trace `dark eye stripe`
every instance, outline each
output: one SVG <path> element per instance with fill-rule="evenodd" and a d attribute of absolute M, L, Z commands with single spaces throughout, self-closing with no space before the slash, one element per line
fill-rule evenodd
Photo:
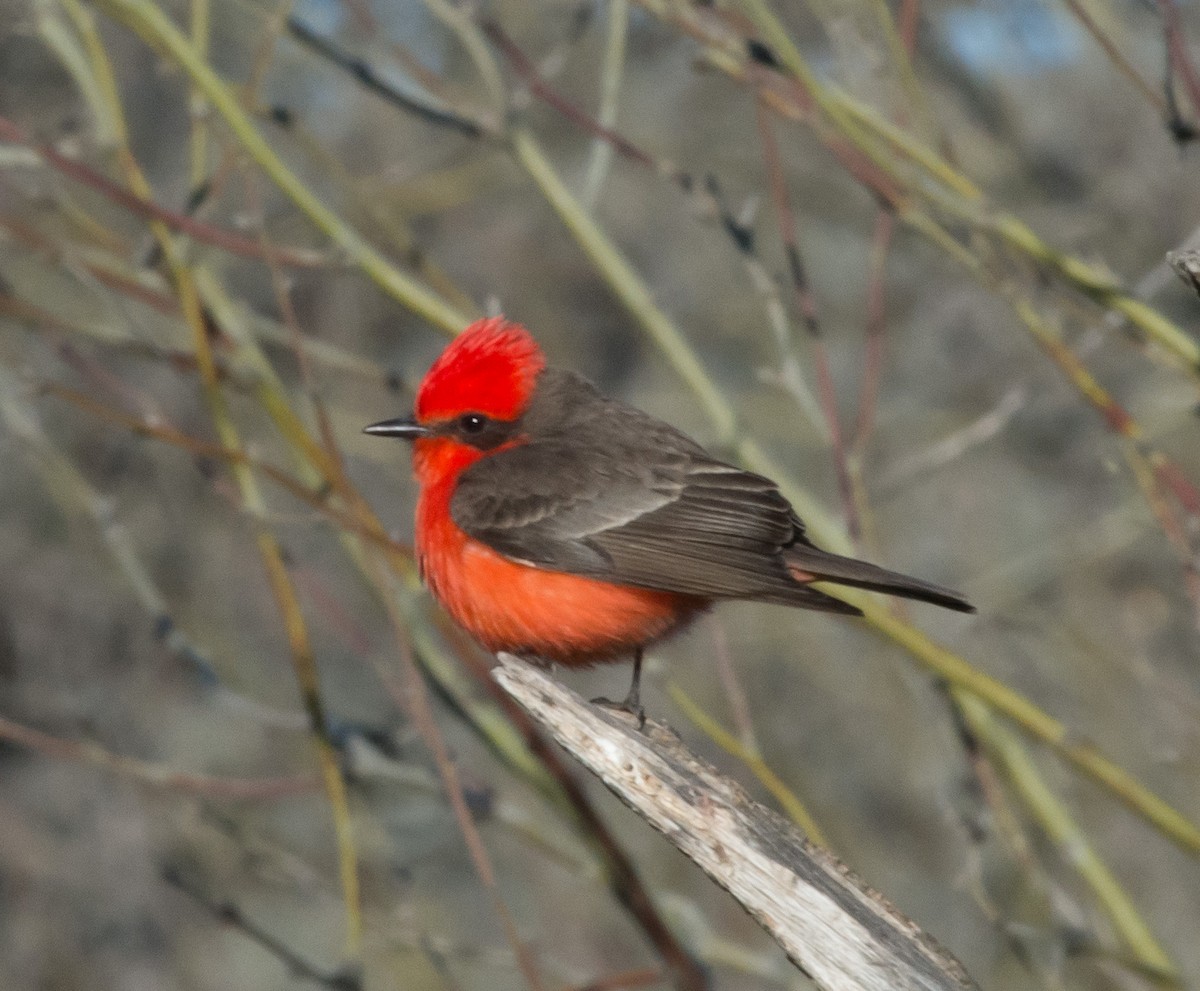
<path fill-rule="evenodd" d="M 490 450 L 508 441 L 519 433 L 520 421 L 497 420 L 480 413 L 471 412 L 443 422 L 438 429 L 439 433 L 453 437 L 461 442 L 481 450 Z"/>

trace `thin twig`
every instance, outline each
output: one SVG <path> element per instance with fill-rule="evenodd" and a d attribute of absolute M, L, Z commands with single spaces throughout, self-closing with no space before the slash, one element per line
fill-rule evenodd
<path fill-rule="evenodd" d="M 615 126 L 620 87 L 625 58 L 629 0 L 610 0 L 606 7 L 608 22 L 605 50 L 601 76 L 601 95 L 597 118 L 598 126 L 609 132 Z M 582 201 L 589 210 L 594 210 L 610 166 L 614 150 L 611 142 L 599 134 L 593 141 L 586 170 L 581 197 Z"/>
<path fill-rule="evenodd" d="M 1194 114 L 1200 113 L 1200 75 L 1192 61 L 1184 36 L 1176 0 L 1156 0 L 1162 21 L 1170 74 L 1179 76 L 1182 81 Z M 1180 118 L 1172 121 L 1180 137 L 1195 137 L 1195 125 L 1186 125 Z M 1178 111 L 1172 110 L 1173 116 L 1178 117 Z"/>
<path fill-rule="evenodd" d="M 787 259 L 794 306 L 807 330 L 821 405 L 824 415 L 843 513 L 852 540 L 857 542 L 861 529 L 853 494 L 835 387 L 817 311 L 815 296 L 806 274 L 799 245 L 796 220 L 789 196 L 781 158 L 773 129 L 773 123 L 761 101 L 756 101 L 756 118 L 773 208 Z"/>
<path fill-rule="evenodd" d="M 19 745 L 49 758 L 91 765 L 144 784 L 192 795 L 224 800 L 276 800 L 320 789 L 320 779 L 312 774 L 283 777 L 255 778 L 232 778 L 185 771 L 169 766 L 115 754 L 93 742 L 68 740 L 22 724 L 0 715 L 0 739 Z"/>
<path fill-rule="evenodd" d="M 519 933 L 516 924 L 500 890 L 492 863 L 465 798 L 459 772 L 435 718 L 425 683 L 406 637 L 411 624 L 403 612 L 407 607 L 400 596 L 385 592 L 396 583 L 387 579 L 391 566 L 389 561 L 372 554 L 370 563 L 379 587 L 384 593 L 384 603 L 395 631 L 401 669 L 401 680 L 393 690 L 393 697 L 409 714 L 432 756 L 476 872 L 489 896 L 530 991 L 541 991 L 543 985 L 533 954 Z M 385 684 L 391 685 L 392 679 L 386 679 Z"/>
<path fill-rule="evenodd" d="M 361 968 L 356 965 L 329 972 L 319 969 L 253 920 L 231 901 L 219 901 L 208 894 L 178 867 L 168 865 L 162 872 L 163 881 L 186 894 L 219 922 L 239 932 L 284 964 L 291 975 L 299 979 L 312 982 L 331 991 L 361 991 L 363 984 Z"/>
<path fill-rule="evenodd" d="M 1103 29 L 1089 8 L 1091 0 L 1062 0 L 1067 7 L 1092 38 L 1099 45 L 1115 68 L 1130 81 L 1143 97 L 1165 120 L 1168 116 L 1169 108 L 1163 95 L 1141 76 L 1122 53 L 1113 39 Z"/>
<path fill-rule="evenodd" d="M 62 174 L 100 193 L 113 202 L 138 215 L 160 221 L 172 229 L 188 235 L 196 240 L 236 255 L 253 258 L 262 258 L 262 249 L 250 239 L 231 231 L 220 229 L 183 213 L 170 210 L 149 199 L 137 196 L 120 187 L 85 165 L 62 156 L 48 145 L 34 143 L 17 125 L 0 116 L 0 138 L 26 145 Z M 277 250 L 279 262 L 294 267 L 324 267 L 329 265 L 329 259 L 316 252 L 282 248 Z"/>
<path fill-rule="evenodd" d="M 288 168 L 255 128 L 228 87 L 198 55 L 189 41 L 151 0 L 98 0 L 98 5 L 126 24 L 148 42 L 165 50 L 186 72 L 225 121 L 242 146 L 272 180 L 316 226 L 331 238 L 345 253 L 349 261 L 360 268 L 385 291 L 422 318 L 450 333 L 458 332 L 468 322 L 466 318 L 429 289 L 398 269 L 353 228 L 315 196 L 309 188 Z"/>
<path fill-rule="evenodd" d="M 349 55 L 331 41 L 306 24 L 300 17 L 293 15 L 287 18 L 287 30 L 294 40 L 329 61 L 354 78 L 365 89 L 405 112 L 429 123 L 456 131 L 469 138 L 483 137 L 487 132 L 479 121 L 461 116 L 452 109 L 434 106 L 428 103 L 408 96 L 378 75 L 369 63 Z"/>

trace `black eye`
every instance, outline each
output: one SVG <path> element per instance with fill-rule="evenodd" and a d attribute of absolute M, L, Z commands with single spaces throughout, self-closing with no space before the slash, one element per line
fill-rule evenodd
<path fill-rule="evenodd" d="M 469 434 L 479 434 L 487 425 L 487 419 L 484 415 L 477 413 L 469 413 L 463 415 L 459 421 L 459 426 L 462 431 Z"/>

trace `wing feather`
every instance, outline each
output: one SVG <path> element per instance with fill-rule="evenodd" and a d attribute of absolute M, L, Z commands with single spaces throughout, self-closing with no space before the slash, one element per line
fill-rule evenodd
<path fill-rule="evenodd" d="M 812 587 L 791 572 L 926 600 L 967 612 L 972 608 L 958 593 L 814 547 L 805 536 L 804 525 L 772 480 L 717 460 L 676 429 L 632 407 L 600 395 L 588 382 L 570 373 L 548 368 L 540 376 L 534 401 L 521 420 L 524 443 L 483 456 L 461 475 L 450 506 L 453 519 L 468 535 L 512 559 L 536 566 L 624 584 L 711 598 L 745 598 L 854 614 L 860 611 Z"/>
<path fill-rule="evenodd" d="M 534 565 L 630 584 L 710 597 L 782 597 L 795 603 L 798 586 L 789 576 L 779 552 L 797 534 L 791 507 L 769 481 L 715 461 L 676 457 L 647 469 L 644 450 L 628 460 L 587 444 L 569 446 L 551 441 L 534 441 L 480 460 L 462 475 L 451 504 L 452 517 L 465 532 L 503 554 Z"/>
<path fill-rule="evenodd" d="M 750 598 L 854 614 L 858 610 L 792 579 L 782 551 L 803 536 L 803 526 L 773 481 L 715 459 L 686 435 L 635 408 L 602 396 L 586 381 L 570 373 L 548 368 L 540 377 L 534 402 L 522 418 L 525 442 L 481 458 L 461 475 L 450 506 L 455 523 L 473 538 L 513 559 L 536 566 L 625 584 L 711 598 Z"/>

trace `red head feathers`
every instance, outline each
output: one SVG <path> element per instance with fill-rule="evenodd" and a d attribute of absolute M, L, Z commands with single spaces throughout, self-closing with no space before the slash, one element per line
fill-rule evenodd
<path fill-rule="evenodd" d="M 467 412 L 479 412 L 495 419 L 510 420 L 520 416 L 532 397 L 537 376 L 545 366 L 545 360 L 536 342 L 524 328 L 501 317 L 478 320 L 464 330 L 441 354 L 424 377 L 417 394 L 414 411 L 416 420 L 423 424 L 452 418 Z"/>

